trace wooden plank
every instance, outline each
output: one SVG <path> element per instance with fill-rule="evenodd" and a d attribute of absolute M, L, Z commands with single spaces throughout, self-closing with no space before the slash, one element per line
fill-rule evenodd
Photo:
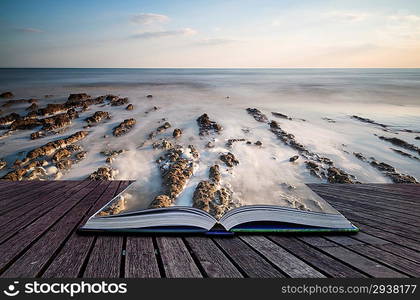
<path fill-rule="evenodd" d="M 239 278 L 243 277 L 239 270 L 235 267 L 218 247 L 214 243 L 210 238 L 206 237 L 187 237 L 186 240 L 193 253 L 198 260 L 201 266 L 204 270 L 207 276 L 211 278 Z"/>
<path fill-rule="evenodd" d="M 119 278 L 121 265 L 122 253 L 123 239 L 119 236 L 101 236 L 101 238 L 95 241 L 95 246 L 89 258 L 89 260 L 85 270 L 82 276 L 89 278 Z"/>
<path fill-rule="evenodd" d="M 85 235 L 80 234 L 75 230 L 53 260 L 42 275 L 42 277 L 53 278 L 53 277 L 58 278 L 74 278 L 79 276 L 88 258 L 88 255 L 95 239 L 96 235 L 92 234 Z M 108 186 L 103 193 L 89 210 L 83 217 L 79 225 L 79 226 L 85 223 L 89 217 L 102 207 L 106 203 L 116 194 L 117 194 L 121 184 L 117 181 L 112 181 Z"/>
<path fill-rule="evenodd" d="M 375 246 L 385 251 L 392 253 L 396 255 L 420 264 L 420 253 L 416 251 L 402 247 L 398 245 L 392 244 L 384 244 Z"/>
<path fill-rule="evenodd" d="M 125 265 L 125 278 L 159 278 L 161 277 L 156 256 L 152 237 L 138 236 L 128 236 L 127 239 L 126 250 L 125 254 L 126 258 Z"/>
<path fill-rule="evenodd" d="M 286 249 L 311 265 L 315 267 L 323 273 L 330 277 L 337 278 L 362 278 L 367 276 L 360 272 L 352 268 L 338 260 L 333 258 L 314 248 L 295 238 L 276 235 L 270 235 L 269 238 Z"/>
<path fill-rule="evenodd" d="M 291 277 L 296 278 L 324 278 L 325 276 L 306 263 L 263 236 L 247 235 L 240 238 L 265 257 L 272 263 L 276 266 L 284 273 Z"/>
<path fill-rule="evenodd" d="M 285 277 L 283 274 L 269 263 L 262 257 L 253 250 L 246 244 L 243 241 L 236 237 L 230 238 L 223 238 L 214 238 L 214 240 L 223 250 L 231 260 L 233 260 L 234 264 L 242 270 L 248 277 L 257 278 L 262 278 Z"/>
<path fill-rule="evenodd" d="M 396 271 L 373 260 L 367 258 L 348 249 L 331 242 L 325 244 L 329 244 L 329 246 L 319 246 L 322 242 L 318 241 L 311 245 L 337 259 L 373 277 L 384 278 L 391 278 L 395 277 L 402 278 L 408 277 L 406 275 Z M 311 237 L 311 239 L 306 238 L 305 242 L 325 239 L 321 237 Z"/>
<path fill-rule="evenodd" d="M 48 262 L 58 250 L 69 234 L 74 231 L 77 226 L 90 207 L 94 204 L 110 183 L 108 182 L 101 182 L 85 196 L 78 198 L 80 199 L 74 207 L 70 210 L 48 230 L 21 256 L 0 276 L 5 277 L 34 277 L 39 275 Z"/>
<path fill-rule="evenodd" d="M 98 182 L 89 182 L 88 186 L 84 187 L 79 191 L 71 196 L 68 200 L 61 205 L 56 207 L 43 215 L 43 217 L 38 219 L 29 226 L 20 231 L 7 240 L 7 244 L 3 242 L 0 246 L 0 253 L 3 253 L 0 257 L 0 272 L 4 271 L 6 267 L 28 247 L 38 238 L 52 226 L 68 211 L 95 188 Z"/>
<path fill-rule="evenodd" d="M 203 277 L 199 269 L 195 263 L 181 237 L 157 237 L 156 239 L 157 241 L 159 254 L 162 260 L 165 273 L 165 276 L 169 278 L 198 278 Z"/>
<path fill-rule="evenodd" d="M 26 187 L 33 186 L 37 185 L 39 183 L 36 181 L 6 181 L 0 180 L 4 182 L 4 183 L 0 188 L 0 200 L 2 200 L 7 199 L 8 195 L 25 191 Z M 17 184 L 18 185 L 19 185 L 21 189 L 17 190 L 16 189 Z"/>
<path fill-rule="evenodd" d="M 0 226 L 0 244 L 4 242 L 18 232 L 47 213 L 51 210 L 56 209 L 57 206 L 61 206 L 70 199 L 71 200 L 73 195 L 89 184 L 89 181 L 80 182 L 73 187 L 67 190 L 63 191 L 59 189 L 47 195 L 40 195 L 41 199 L 49 198 L 47 201 L 40 205 L 36 205 L 36 201 L 34 201 L 35 208 L 33 205 L 30 205 L 30 210 L 25 212 L 26 209 L 23 209 L 24 217 L 19 217 L 14 214 L 10 212 L 4 216 L 6 220 L 14 219 L 6 224 Z"/>

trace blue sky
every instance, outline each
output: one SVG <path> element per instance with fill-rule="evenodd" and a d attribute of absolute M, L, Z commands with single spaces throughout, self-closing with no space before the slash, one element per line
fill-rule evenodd
<path fill-rule="evenodd" d="M 420 67 L 420 1 L 391 1 L 385 0 L 355 1 L 329 1 L 315 0 L 285 1 L 254 0 L 138 1 L 74 0 L 70 1 L 32 0 L 0 0 L 0 67 Z"/>

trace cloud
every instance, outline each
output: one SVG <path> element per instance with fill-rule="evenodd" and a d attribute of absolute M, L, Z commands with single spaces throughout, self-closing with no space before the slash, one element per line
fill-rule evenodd
<path fill-rule="evenodd" d="M 28 33 L 42 33 L 45 31 L 39 30 L 41 29 L 31 28 L 15 28 L 16 31 Z"/>
<path fill-rule="evenodd" d="M 159 23 L 165 23 L 171 20 L 168 16 L 160 14 L 148 13 L 139 13 L 141 14 L 134 15 L 131 19 L 132 22 L 138 24 L 143 25 L 147 25 Z"/>
<path fill-rule="evenodd" d="M 131 38 L 138 39 L 145 39 L 162 38 L 166 37 L 183 36 L 189 36 L 194 35 L 198 32 L 193 29 L 189 28 L 183 28 L 185 29 L 173 30 L 159 31 L 145 32 L 139 33 L 131 36 Z"/>
<path fill-rule="evenodd" d="M 370 14 L 361 12 L 352 12 L 336 11 L 332 11 L 334 12 L 330 12 L 326 15 L 329 17 L 339 21 L 352 22 L 359 22 L 365 20 L 368 16 L 369 18 Z"/>

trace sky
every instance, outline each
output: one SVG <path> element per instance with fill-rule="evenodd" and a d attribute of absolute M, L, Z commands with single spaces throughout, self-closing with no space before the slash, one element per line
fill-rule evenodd
<path fill-rule="evenodd" d="M 351 1 L 341 0 L 219 0 L 168 0 L 138 1 L 84 0 L 59 1 L 53 0 L 0 0 L 0 67 L 80 67 L 163 68 L 357 68 L 420 68 L 420 0 L 355 0 Z"/>

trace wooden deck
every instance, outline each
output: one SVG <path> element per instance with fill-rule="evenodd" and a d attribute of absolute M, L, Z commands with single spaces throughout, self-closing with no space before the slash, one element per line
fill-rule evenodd
<path fill-rule="evenodd" d="M 347 185 L 315 184 L 309 186 L 334 206 L 362 230 L 356 235 L 238 235 L 234 237 L 110 235 L 80 235 L 75 231 L 86 219 L 126 186 L 129 182 L 123 181 L 102 182 L 96 181 L 67 181 L 39 182 L 30 181 L 26 182 L 0 182 L 0 277 L 128 277 L 298 277 L 420 277 L 420 185 L 381 185 L 377 184 Z"/>

